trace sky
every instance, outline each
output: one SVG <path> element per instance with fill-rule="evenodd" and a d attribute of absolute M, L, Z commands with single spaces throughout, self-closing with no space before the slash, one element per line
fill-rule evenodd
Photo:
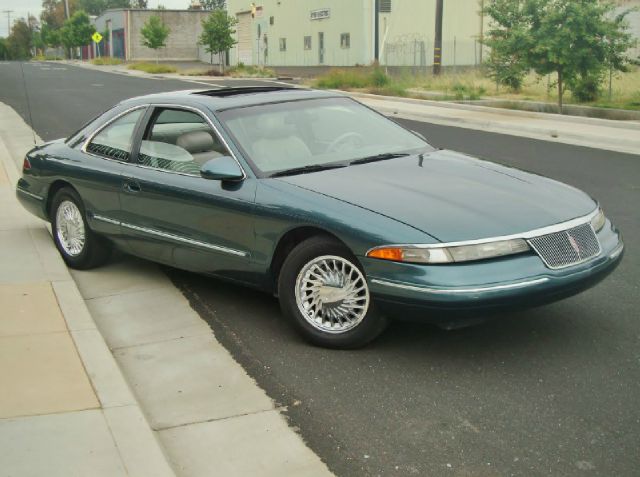
<path fill-rule="evenodd" d="M 4 37 L 8 36 L 7 14 L 3 12 L 8 9 L 13 11 L 10 16 L 12 24 L 16 18 L 26 18 L 29 13 L 39 18 L 42 7 L 42 0 L 0 0 L 0 37 Z M 156 8 L 159 3 L 170 9 L 179 9 L 186 8 L 190 5 L 190 0 L 148 0 L 148 8 Z"/>

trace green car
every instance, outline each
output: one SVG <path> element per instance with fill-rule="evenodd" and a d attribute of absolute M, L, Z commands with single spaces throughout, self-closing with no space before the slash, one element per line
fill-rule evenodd
<path fill-rule="evenodd" d="M 547 303 L 588 289 L 615 269 L 624 252 L 620 234 L 593 199 L 577 189 L 543 177 L 446 150 L 436 150 L 421 137 L 350 98 L 336 93 L 277 87 L 251 87 L 158 94 L 123 101 L 67 138 L 35 148 L 26 155 L 16 194 L 26 209 L 52 223 L 54 242 L 69 267 L 86 269 L 105 263 L 113 247 L 153 261 L 251 286 L 278 296 L 283 312 L 308 341 L 336 349 L 363 346 L 382 332 L 390 317 L 417 319 L 452 328 L 504 311 Z"/>

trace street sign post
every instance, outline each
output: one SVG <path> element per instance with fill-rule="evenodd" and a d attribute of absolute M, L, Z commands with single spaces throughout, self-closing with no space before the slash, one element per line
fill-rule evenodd
<path fill-rule="evenodd" d="M 101 56 L 100 52 L 99 43 L 102 41 L 103 37 L 100 33 L 96 31 L 96 32 L 93 33 L 92 37 L 91 37 L 95 44 L 94 49 L 94 53 L 97 49 L 97 56 Z"/>

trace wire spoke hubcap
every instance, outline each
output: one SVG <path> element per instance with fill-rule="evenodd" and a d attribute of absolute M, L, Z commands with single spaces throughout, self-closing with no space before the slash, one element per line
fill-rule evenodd
<path fill-rule="evenodd" d="M 70 201 L 63 201 L 59 206 L 56 213 L 56 234 L 59 242 L 64 251 L 70 256 L 77 256 L 82 252 L 85 242 L 85 228 L 81 213 L 76 204 Z"/>
<path fill-rule="evenodd" d="M 320 256 L 307 263 L 300 272 L 296 280 L 296 300 L 298 308 L 305 318 L 312 326 L 321 331 L 331 333 L 343 333 L 356 327 L 364 318 L 367 312 L 369 304 L 369 293 L 367 284 L 363 274 L 357 267 L 347 260 L 339 256 Z"/>

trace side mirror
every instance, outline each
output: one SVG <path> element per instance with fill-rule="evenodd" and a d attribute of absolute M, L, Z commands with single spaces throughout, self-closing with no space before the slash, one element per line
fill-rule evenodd
<path fill-rule="evenodd" d="M 206 179 L 226 181 L 239 181 L 244 179 L 245 175 L 235 159 L 229 156 L 222 156 L 208 160 L 202 165 L 200 171 L 201 176 Z"/>

